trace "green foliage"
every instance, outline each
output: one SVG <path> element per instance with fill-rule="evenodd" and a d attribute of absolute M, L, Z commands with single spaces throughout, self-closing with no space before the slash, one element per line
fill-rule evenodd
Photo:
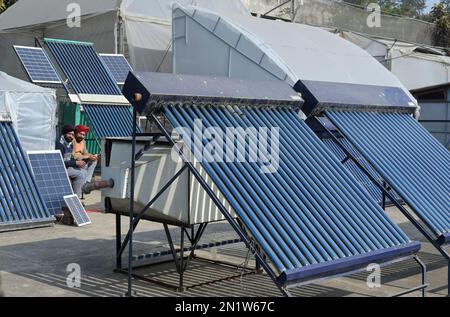
<path fill-rule="evenodd" d="M 365 7 L 370 3 L 375 1 L 380 5 L 382 12 L 411 17 L 420 19 L 429 22 L 435 23 L 436 27 L 436 31 L 434 35 L 435 45 L 448 48 L 450 45 L 450 0 L 441 0 L 440 3 L 434 5 L 430 13 L 426 14 L 423 13 L 426 6 L 426 0 L 344 0 L 345 2 Z"/>
<path fill-rule="evenodd" d="M 430 18 L 432 22 L 436 24 L 436 31 L 434 35 L 435 45 L 443 47 L 450 48 L 450 0 L 441 0 L 441 2 L 434 5 L 430 13 Z"/>
<path fill-rule="evenodd" d="M 426 0 L 365 0 L 344 0 L 345 2 L 361 6 L 366 7 L 369 3 L 376 2 L 380 5 L 382 12 L 387 13 L 406 16 L 413 17 L 417 17 L 421 16 L 422 12 L 426 7 Z"/>

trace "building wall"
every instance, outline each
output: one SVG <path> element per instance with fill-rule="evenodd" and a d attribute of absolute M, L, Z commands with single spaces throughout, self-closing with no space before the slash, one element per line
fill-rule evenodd
<path fill-rule="evenodd" d="M 341 1 L 327 0 L 295 0 L 296 9 L 295 22 L 319 26 L 334 27 L 343 30 L 353 31 L 376 36 L 395 39 L 408 42 L 432 45 L 433 41 L 434 24 L 406 17 L 402 17 L 382 14 L 379 26 L 369 26 L 367 22 L 370 13 L 363 8 L 352 6 Z M 249 8 L 253 13 L 264 14 L 278 5 L 282 4 L 286 0 L 242 0 Z M 271 12 L 269 15 L 287 19 L 291 18 L 290 4 L 286 4 L 278 9 Z"/>
<path fill-rule="evenodd" d="M 450 86 L 447 90 L 446 100 L 436 101 L 438 100 L 423 100 L 419 101 L 421 108 L 421 114 L 420 118 L 421 124 L 441 142 L 446 148 L 450 150 Z M 442 121 L 440 122 L 426 122 L 428 121 Z"/>

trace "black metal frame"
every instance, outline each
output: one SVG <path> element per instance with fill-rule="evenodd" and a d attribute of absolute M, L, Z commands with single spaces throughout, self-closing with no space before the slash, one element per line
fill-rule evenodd
<path fill-rule="evenodd" d="M 180 228 L 181 232 L 180 247 L 176 249 L 169 227 L 168 223 L 163 223 L 165 233 L 171 251 L 159 252 L 145 256 L 150 256 L 154 259 L 159 260 L 140 265 L 131 266 L 132 270 L 142 269 L 169 262 L 175 263 L 176 270 L 179 276 L 179 280 L 178 285 L 174 285 L 134 272 L 131 277 L 141 280 L 153 283 L 178 292 L 183 292 L 190 289 L 226 280 L 230 280 L 244 275 L 255 274 L 258 270 L 245 267 L 241 267 L 233 264 L 216 260 L 212 261 L 208 259 L 200 257 L 194 253 L 195 251 L 228 244 L 237 243 L 241 241 L 238 239 L 220 242 L 218 245 L 213 243 L 205 246 L 197 246 L 207 226 L 206 223 L 200 224 L 196 231 L 195 226 L 188 227 L 182 226 Z M 189 264 L 194 259 L 204 261 L 210 261 L 216 264 L 220 264 L 243 269 L 245 272 L 235 275 L 196 284 L 189 286 L 184 286 L 184 275 Z M 129 268 L 122 268 L 122 253 L 128 240 L 121 241 L 121 215 L 116 213 L 116 267 L 115 272 L 129 274 Z M 185 247 L 185 235 L 192 246 Z M 189 251 L 188 255 L 184 254 Z M 167 258 L 169 255 L 171 258 Z"/>
<path fill-rule="evenodd" d="M 386 197 L 390 199 L 390 200 L 400 211 L 419 231 L 439 252 L 448 262 L 448 296 L 450 296 L 450 256 L 443 246 L 437 243 L 437 239 L 432 236 L 424 226 L 411 215 L 409 211 L 391 194 L 392 188 L 385 180 L 381 183 L 371 175 L 367 169 L 351 154 L 339 140 L 321 121 L 314 117 L 314 118 L 335 143 L 340 147 L 349 159 L 353 160 L 356 164 L 382 192 L 383 196 L 383 209 L 385 209 L 386 203 Z M 336 130 L 342 138 L 345 138 L 341 132 L 336 126 Z M 412 209 L 415 214 L 415 209 L 408 205 Z M 417 257 L 416 261 L 420 264 L 419 260 Z M 374 166 L 368 161 L 369 165 Z M 397 193 L 398 197 L 402 196 Z M 422 273 L 424 269 L 422 266 Z M 422 276 L 422 281 L 423 280 L 423 273 Z"/>

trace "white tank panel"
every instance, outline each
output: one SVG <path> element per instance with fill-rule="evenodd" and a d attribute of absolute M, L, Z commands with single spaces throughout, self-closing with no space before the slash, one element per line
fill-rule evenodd
<path fill-rule="evenodd" d="M 156 201 L 145 215 L 150 219 L 165 222 L 178 223 L 189 225 L 225 220 L 223 215 L 190 171 L 186 169 Z M 135 178 L 135 196 L 136 210 L 142 209 L 171 179 L 184 165 L 181 161 L 172 159 L 170 146 L 163 145 L 151 147 L 136 163 Z M 105 162 L 102 162 L 102 178 L 108 179 L 113 177 L 115 184 L 114 188 L 102 191 L 102 196 L 111 198 L 113 210 L 127 214 L 129 213 L 131 150 L 131 141 L 117 140 L 112 143 L 109 165 L 105 167 Z M 194 161 L 194 165 L 207 183 L 228 211 L 235 217 L 235 214 L 228 202 L 209 177 L 198 161 Z M 143 148 L 144 143 L 137 142 L 137 151 Z"/>

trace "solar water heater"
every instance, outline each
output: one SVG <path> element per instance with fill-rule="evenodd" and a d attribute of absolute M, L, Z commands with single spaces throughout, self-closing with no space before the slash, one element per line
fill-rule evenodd
<path fill-rule="evenodd" d="M 38 189 L 38 185 L 33 175 L 31 167 L 23 150 L 20 143 L 11 121 L 0 118 L 0 232 L 27 228 L 31 228 L 52 225 L 55 219 L 47 207 Z"/>
<path fill-rule="evenodd" d="M 134 108 L 134 113 L 145 116 L 160 128 L 160 134 L 181 159 L 170 169 L 169 176 L 164 176 L 159 187 L 147 204 L 139 200 L 142 183 L 151 184 L 160 179 L 142 177 L 140 161 L 147 151 L 158 148 L 159 144 L 139 140 L 139 134 L 134 131 L 131 143 L 131 161 L 126 163 L 127 170 L 123 171 L 130 202 L 128 212 L 131 217 L 131 227 L 127 237 L 132 241 L 132 233 L 138 220 L 150 210 L 154 204 L 184 172 L 188 172 L 254 255 L 258 263 L 271 278 L 284 295 L 289 295 L 289 288 L 324 278 L 348 274 L 365 268 L 370 262 L 383 264 L 415 256 L 421 246 L 416 242 L 412 242 L 398 226 L 390 220 L 378 204 L 368 196 L 366 191 L 297 114 L 304 100 L 285 83 L 276 81 L 264 82 L 194 76 L 135 72 L 128 76 L 123 92 Z M 204 159 L 200 153 L 211 144 L 211 130 L 226 135 L 230 128 L 237 132 L 237 139 L 219 144 L 210 154 L 220 150 L 224 153 L 233 153 L 235 147 L 241 147 L 244 160 Z M 259 156 L 254 152 L 263 140 L 272 148 L 278 148 L 278 161 L 251 159 Z M 268 130 L 277 131 L 263 138 L 256 132 Z M 172 196 L 174 205 L 187 195 Z M 164 175 L 164 166 L 160 165 L 160 173 Z M 425 282 L 415 290 L 424 288 Z M 188 227 L 195 223 L 183 223 Z"/>
<path fill-rule="evenodd" d="M 433 137 L 414 117 L 417 112 L 417 107 L 413 99 L 401 88 L 356 84 L 335 83 L 312 81 L 299 81 L 295 86 L 296 90 L 302 93 L 305 99 L 303 110 L 310 118 L 324 116 L 330 120 L 339 133 L 339 138 L 325 127 L 332 139 L 345 153 L 384 193 L 448 261 L 450 271 L 450 258 L 446 248 L 450 241 L 450 152 Z M 376 180 L 367 169 L 355 159 L 355 155 L 346 149 L 345 143 L 350 144 L 382 178 Z M 410 209 L 405 208 L 403 201 Z"/>

